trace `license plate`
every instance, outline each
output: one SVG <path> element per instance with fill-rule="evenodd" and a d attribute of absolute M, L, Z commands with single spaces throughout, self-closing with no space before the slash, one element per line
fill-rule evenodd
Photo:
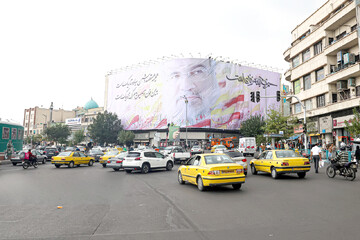
<path fill-rule="evenodd" d="M 231 170 L 222 170 L 221 172 L 224 174 L 232 173 L 235 171 Z"/>

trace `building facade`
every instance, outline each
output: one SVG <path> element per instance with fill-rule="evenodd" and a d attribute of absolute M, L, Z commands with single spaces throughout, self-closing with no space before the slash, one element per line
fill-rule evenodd
<path fill-rule="evenodd" d="M 49 125 L 50 121 L 54 123 L 65 123 L 65 119 L 70 118 L 75 118 L 75 111 L 71 111 L 62 109 L 53 109 L 53 110 L 36 106 L 32 108 L 26 109 L 24 111 L 24 119 L 23 123 L 24 129 L 24 137 L 38 134 L 42 134 L 48 125 Z"/>
<path fill-rule="evenodd" d="M 19 124 L 10 122 L 8 121 L 2 121 L 0 118 L 0 160 L 3 160 L 5 157 L 5 152 L 10 141 L 13 149 L 13 151 L 18 151 L 22 150 L 23 146 L 24 127 Z"/>
<path fill-rule="evenodd" d="M 294 98 L 289 99 L 291 115 L 303 120 L 305 112 L 302 103 L 306 107 L 307 130 L 311 143 L 320 142 L 324 144 L 333 143 L 338 144 L 341 140 L 346 142 L 350 139 L 350 135 L 345 129 L 344 121 L 353 118 L 352 109 L 360 105 L 360 80 L 358 19 L 357 14 L 357 1 L 349 0 L 330 0 L 325 3 L 292 31 L 292 44 L 284 53 L 284 58 L 291 65 L 284 75 L 286 80 L 290 82 L 292 93 L 300 99 L 301 103 Z"/>

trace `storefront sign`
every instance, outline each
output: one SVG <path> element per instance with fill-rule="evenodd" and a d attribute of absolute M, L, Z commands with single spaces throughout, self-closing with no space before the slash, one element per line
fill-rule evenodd
<path fill-rule="evenodd" d="M 346 121 L 348 121 L 351 125 L 351 121 L 354 117 L 354 115 L 349 115 L 347 116 L 336 118 L 333 119 L 333 128 L 336 129 L 340 128 L 344 128 L 346 127 L 345 122 Z"/>
<path fill-rule="evenodd" d="M 320 133 L 331 133 L 332 131 L 332 117 L 330 116 L 325 116 L 327 117 L 323 117 L 319 118 L 319 123 Z"/>

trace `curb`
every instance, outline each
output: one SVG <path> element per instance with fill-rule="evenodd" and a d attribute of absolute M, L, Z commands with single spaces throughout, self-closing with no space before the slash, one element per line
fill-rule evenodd
<path fill-rule="evenodd" d="M 0 165 L 5 165 L 12 164 L 10 160 L 0 160 Z"/>

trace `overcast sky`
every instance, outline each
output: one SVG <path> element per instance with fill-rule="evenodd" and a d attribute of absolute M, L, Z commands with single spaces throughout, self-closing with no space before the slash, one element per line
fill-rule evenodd
<path fill-rule="evenodd" d="M 212 54 L 213 57 L 221 56 L 262 65 L 267 65 L 281 69 L 283 73 L 290 66 L 283 59 L 283 52 L 290 46 L 292 30 L 323 4 L 326 0 L 262 0 L 254 1 L 232 0 L 183 0 L 179 1 L 141 0 L 95 0 L 10 0 L 0 2 L 0 118 L 22 123 L 24 109 L 37 106 L 49 108 L 52 101 L 55 108 L 63 108 L 69 111 L 78 106 L 84 106 L 91 97 L 102 107 L 104 103 L 105 74 L 110 70 L 166 56 L 183 54 L 188 57 L 190 52 L 195 56 Z"/>

